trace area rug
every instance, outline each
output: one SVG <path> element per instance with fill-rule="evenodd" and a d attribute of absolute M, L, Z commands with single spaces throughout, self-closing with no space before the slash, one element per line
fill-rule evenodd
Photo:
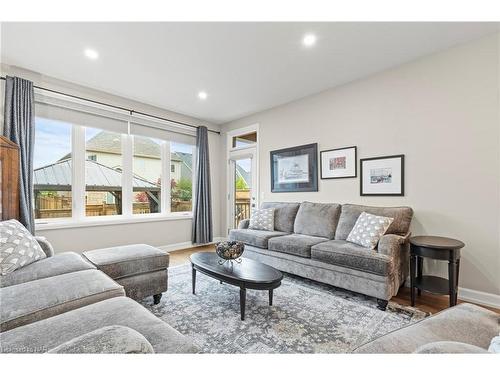
<path fill-rule="evenodd" d="M 194 341 L 203 352 L 210 353 L 347 353 L 364 343 L 391 331 L 421 320 L 427 315 L 416 309 L 389 303 L 387 311 L 380 311 L 377 307 L 376 300 L 362 295 L 286 274 L 280 287 L 274 291 L 273 307 L 268 305 L 268 291 L 247 290 L 245 322 L 240 320 L 239 303 L 239 288 L 222 283 L 197 272 L 196 295 L 191 294 L 191 266 L 188 264 L 169 269 L 169 288 L 158 305 L 152 305 L 152 299 L 145 299 L 142 303 L 155 315 Z"/>

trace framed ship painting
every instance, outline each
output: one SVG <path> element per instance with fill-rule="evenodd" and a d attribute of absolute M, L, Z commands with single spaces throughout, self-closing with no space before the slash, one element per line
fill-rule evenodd
<path fill-rule="evenodd" d="M 270 155 L 271 169 L 271 192 L 299 192 L 318 191 L 317 143 L 313 144 L 303 145 L 279 150 L 271 151 Z"/>
<path fill-rule="evenodd" d="M 360 162 L 360 196 L 404 196 L 404 155 L 393 155 L 391 156 L 361 159 Z"/>

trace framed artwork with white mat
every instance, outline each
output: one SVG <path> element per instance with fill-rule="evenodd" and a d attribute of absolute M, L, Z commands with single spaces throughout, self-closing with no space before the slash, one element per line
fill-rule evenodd
<path fill-rule="evenodd" d="M 392 155 L 390 156 L 379 157 L 360 159 L 360 196 L 404 196 L 404 155 Z"/>

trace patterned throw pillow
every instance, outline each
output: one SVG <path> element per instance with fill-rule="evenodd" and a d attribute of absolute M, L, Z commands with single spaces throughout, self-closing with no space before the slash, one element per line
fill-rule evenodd
<path fill-rule="evenodd" d="M 266 209 L 257 209 L 253 211 L 250 220 L 248 229 L 270 231 L 274 231 L 274 214 L 275 208 L 268 208 Z"/>
<path fill-rule="evenodd" d="M 0 221 L 0 275 L 5 275 L 36 261 L 46 257 L 44 252 L 36 240 L 24 226 L 16 220 Z"/>
<path fill-rule="evenodd" d="M 374 249 L 377 245 L 379 240 L 385 233 L 394 219 L 387 217 L 373 215 L 365 212 L 362 212 L 348 236 L 347 241 L 357 244 L 370 249 Z"/>

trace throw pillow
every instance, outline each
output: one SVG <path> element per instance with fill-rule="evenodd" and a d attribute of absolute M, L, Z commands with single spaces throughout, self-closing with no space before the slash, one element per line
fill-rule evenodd
<path fill-rule="evenodd" d="M 353 228 L 347 237 L 347 241 L 357 244 L 370 249 L 374 249 L 377 245 L 379 240 L 385 233 L 394 219 L 387 217 L 373 215 L 363 211 L 358 218 Z"/>
<path fill-rule="evenodd" d="M 274 214 L 275 208 L 269 208 L 267 209 L 257 209 L 253 211 L 250 220 L 248 229 L 270 231 L 274 231 Z"/>
<path fill-rule="evenodd" d="M 20 223 L 16 220 L 0 221 L 0 275 L 5 275 L 34 262 L 41 259 L 47 257 L 33 235 Z"/>

